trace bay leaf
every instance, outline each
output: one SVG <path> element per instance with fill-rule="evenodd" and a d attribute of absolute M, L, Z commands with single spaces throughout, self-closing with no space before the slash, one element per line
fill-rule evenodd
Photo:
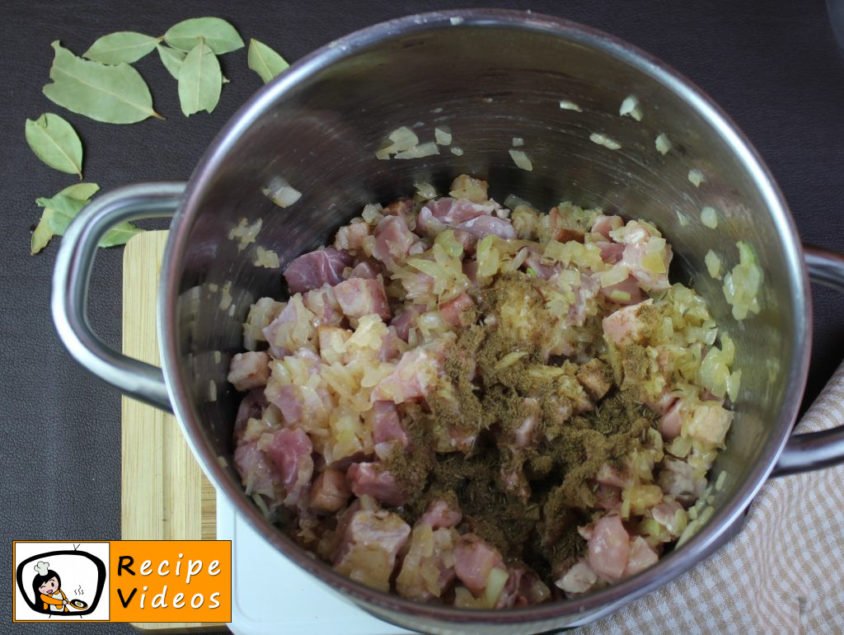
<path fill-rule="evenodd" d="M 178 81 L 178 91 L 182 111 L 187 116 L 201 111 L 212 112 L 219 100 L 222 84 L 222 75 L 218 59 L 210 47 L 201 41 L 188 53 L 180 69 Z"/>
<path fill-rule="evenodd" d="M 83 151 L 81 141 L 73 126 L 62 117 L 52 113 L 44 113 L 36 120 L 27 119 L 25 125 L 25 137 L 29 146 L 39 159 L 52 168 L 70 174 L 75 174 L 82 178 L 82 171 Z"/>
<path fill-rule="evenodd" d="M 165 33 L 164 38 L 168 45 L 174 48 L 186 51 L 193 50 L 202 38 L 215 54 L 220 55 L 240 49 L 244 46 L 244 42 L 234 27 L 228 22 L 222 19 L 214 17 L 199 17 L 185 20 L 174 25 Z"/>
<path fill-rule="evenodd" d="M 99 240 L 98 246 L 102 248 L 106 248 L 124 245 L 133 236 L 145 230 L 127 221 L 117 225 L 106 232 L 106 234 Z"/>
<path fill-rule="evenodd" d="M 98 192 L 100 188 L 98 184 L 87 182 L 83 182 L 74 184 L 63 189 L 58 194 L 69 198 L 87 202 L 92 196 Z"/>
<path fill-rule="evenodd" d="M 281 55 L 265 44 L 253 38 L 249 41 L 248 54 L 248 67 L 257 73 L 265 84 L 288 68 L 289 64 Z"/>
<path fill-rule="evenodd" d="M 51 228 L 48 216 L 53 213 L 51 209 L 45 209 L 40 220 L 32 234 L 31 239 L 30 251 L 31 255 L 35 255 L 44 249 L 48 245 L 54 234 Z"/>
<path fill-rule="evenodd" d="M 82 56 L 91 60 L 111 65 L 123 63 L 132 63 L 140 59 L 155 49 L 160 39 L 139 33 L 128 31 L 122 31 L 109 34 L 98 38 Z"/>
<path fill-rule="evenodd" d="M 67 228 L 73 220 L 89 201 L 76 199 L 70 197 L 62 194 L 57 194 L 49 198 L 42 197 L 35 200 L 37 205 L 44 208 L 46 213 L 49 209 L 48 219 L 48 223 L 51 230 L 55 235 L 63 235 Z"/>
<path fill-rule="evenodd" d="M 55 41 L 52 45 L 56 53 L 49 73 L 53 83 L 43 86 L 43 92 L 51 101 L 72 111 L 102 122 L 120 124 L 134 123 L 150 117 L 162 118 L 153 108 L 151 95 L 147 84 L 134 68 L 124 63 L 113 66 L 81 59 Z"/>
<path fill-rule="evenodd" d="M 187 53 L 171 47 L 159 44 L 157 48 L 159 56 L 163 65 L 173 78 L 178 80 L 180 69 Z"/>

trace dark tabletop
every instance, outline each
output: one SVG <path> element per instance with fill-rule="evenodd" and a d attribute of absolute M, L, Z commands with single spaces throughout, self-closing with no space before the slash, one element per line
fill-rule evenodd
<path fill-rule="evenodd" d="M 11 539 L 117 539 L 120 534 L 120 398 L 117 392 L 92 377 L 72 360 L 57 338 L 49 312 L 50 282 L 57 244 L 35 258 L 29 255 L 30 228 L 40 217 L 33 199 L 51 195 L 74 180 L 45 166 L 32 155 L 24 140 L 24 121 L 49 110 L 63 115 L 75 126 L 86 144 L 85 175 L 105 190 L 138 181 L 186 179 L 211 138 L 261 82 L 247 67 L 245 50 L 223 57 L 224 73 L 230 78 L 216 112 L 185 118 L 180 113 L 175 85 L 154 54 L 136 64 L 153 91 L 156 109 L 169 119 L 126 126 L 106 126 L 52 105 L 41 93 L 52 59 L 51 41 L 56 40 L 80 54 L 99 36 L 120 29 L 159 35 L 180 19 L 205 15 L 223 16 L 235 24 L 244 38 L 255 37 L 275 47 L 292 61 L 335 38 L 378 21 L 434 8 L 480 5 L 526 9 L 562 16 L 614 33 L 663 59 L 702 87 L 733 117 L 762 155 L 785 193 L 804 241 L 844 253 L 844 57 L 836 47 L 823 0 L 733 0 L 684 2 L 620 0 L 447 2 L 418 0 L 336 1 L 328 0 L 88 1 L 4 0 L 0 6 L 0 78 L 0 156 L 3 184 L 0 211 L 0 338 L 0 410 L 3 414 L 0 449 L 3 547 L 0 551 L 0 575 L 9 580 Z M 815 313 L 812 369 L 805 403 L 813 399 L 844 355 L 844 298 L 813 287 Z M 120 345 L 121 249 L 100 252 L 90 291 L 90 316 L 105 341 Z M 11 586 L 2 583 L 0 593 L 3 630 L 10 626 Z M 58 625 L 42 625 L 28 630 L 56 630 Z"/>

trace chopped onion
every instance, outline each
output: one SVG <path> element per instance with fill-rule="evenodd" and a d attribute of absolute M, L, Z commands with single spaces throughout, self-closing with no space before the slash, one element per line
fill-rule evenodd
<path fill-rule="evenodd" d="M 532 162 L 524 151 L 511 149 L 510 148 L 509 153 L 515 165 L 521 169 L 532 172 L 533 168 Z"/>
<path fill-rule="evenodd" d="M 513 137 L 512 140 L 512 146 L 515 147 L 520 147 L 524 145 L 524 139 L 520 137 Z"/>
<path fill-rule="evenodd" d="M 217 402 L 217 385 L 213 380 L 209 380 L 208 387 L 208 402 Z"/>
<path fill-rule="evenodd" d="M 592 133 L 589 138 L 592 142 L 596 144 L 601 145 L 611 150 L 618 150 L 622 147 L 620 143 L 610 137 L 605 135 L 601 133 Z"/>
<path fill-rule="evenodd" d="M 641 121 L 643 116 L 643 115 L 638 98 L 634 95 L 630 95 L 625 98 L 620 107 L 619 111 L 619 115 L 624 116 L 628 116 L 637 121 Z"/>
<path fill-rule="evenodd" d="M 718 217 L 717 212 L 712 206 L 707 206 L 701 209 L 700 217 L 702 224 L 707 227 L 712 229 L 716 229 L 718 225 Z"/>
<path fill-rule="evenodd" d="M 721 272 L 722 262 L 719 256 L 710 249 L 705 256 L 705 265 L 710 276 L 715 279 L 721 279 L 722 275 Z"/>
<path fill-rule="evenodd" d="M 679 210 L 675 210 L 679 225 L 683 227 L 688 226 L 690 222 L 688 216 Z"/>
<path fill-rule="evenodd" d="M 434 131 L 435 136 L 435 140 L 438 145 L 442 145 L 449 146 L 452 142 L 452 135 L 450 131 L 447 127 L 437 127 Z"/>
<path fill-rule="evenodd" d="M 272 178 L 268 184 L 262 191 L 271 201 L 281 208 L 285 208 L 291 206 L 300 199 L 302 194 L 294 188 L 283 178 L 277 176 Z"/>
<path fill-rule="evenodd" d="M 661 133 L 656 137 L 655 142 L 655 146 L 658 152 L 659 152 L 663 155 L 667 154 L 672 148 L 672 144 L 669 138 L 665 133 Z"/>
<path fill-rule="evenodd" d="M 425 157 L 439 154 L 439 146 L 434 142 L 427 142 L 396 153 L 394 157 L 396 159 L 412 159 Z"/>
<path fill-rule="evenodd" d="M 580 106 L 573 102 L 568 100 L 560 100 L 559 105 L 560 109 L 565 110 L 569 110 L 579 112 L 583 112 Z"/>
<path fill-rule="evenodd" d="M 425 200 L 429 200 L 433 199 L 437 197 L 437 192 L 433 185 L 429 183 L 416 183 L 414 187 L 418 195 Z"/>
<path fill-rule="evenodd" d="M 274 251 L 266 249 L 261 246 L 257 246 L 256 249 L 255 258 L 253 262 L 256 266 L 265 268 L 274 269 L 280 268 L 280 260 L 278 254 Z"/>
<path fill-rule="evenodd" d="M 464 152 L 462 148 L 458 146 L 451 146 L 450 150 L 453 155 L 457 156 L 461 156 L 465 153 Z"/>
<path fill-rule="evenodd" d="M 695 168 L 688 171 L 688 179 L 695 187 L 699 187 L 705 181 L 705 177 L 703 173 L 698 169 Z"/>
<path fill-rule="evenodd" d="M 419 140 L 417 135 L 411 129 L 406 126 L 401 126 L 388 134 L 389 144 L 376 151 L 376 157 L 381 160 L 389 159 L 389 155 L 400 153 L 409 150 L 418 145 Z"/>
<path fill-rule="evenodd" d="M 258 219 L 251 225 L 248 223 L 246 218 L 242 218 L 237 226 L 231 229 L 228 234 L 229 240 L 238 240 L 238 251 L 244 250 L 249 244 L 254 243 L 262 225 L 262 219 Z"/>
<path fill-rule="evenodd" d="M 750 313 L 757 314 L 760 310 L 758 295 L 763 278 L 762 269 L 758 266 L 756 256 L 751 246 L 741 240 L 737 244 L 741 261 L 724 277 L 723 291 L 727 302 L 731 305 L 733 317 L 738 320 L 744 320 Z"/>

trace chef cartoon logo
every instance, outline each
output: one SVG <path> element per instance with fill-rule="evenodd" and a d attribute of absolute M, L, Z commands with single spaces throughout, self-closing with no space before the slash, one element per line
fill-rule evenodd
<path fill-rule="evenodd" d="M 109 619 L 108 593 L 103 593 L 108 578 L 109 542 L 93 542 L 73 543 L 16 541 L 13 545 L 13 557 L 15 565 L 15 590 L 13 616 L 14 621 L 101 621 Z"/>

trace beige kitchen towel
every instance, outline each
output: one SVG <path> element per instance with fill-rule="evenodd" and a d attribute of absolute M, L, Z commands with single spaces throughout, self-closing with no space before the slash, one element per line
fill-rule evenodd
<path fill-rule="evenodd" d="M 745 526 L 732 541 L 703 563 L 674 581 L 606 618 L 575 631 L 579 635 L 595 635 L 633 633 L 678 633 L 684 635 L 719 633 L 739 634 L 844 633 L 844 465 L 813 472 L 769 480 L 751 505 Z M 796 428 L 796 433 L 816 431 L 844 424 L 844 367 L 843 363 Z"/>

